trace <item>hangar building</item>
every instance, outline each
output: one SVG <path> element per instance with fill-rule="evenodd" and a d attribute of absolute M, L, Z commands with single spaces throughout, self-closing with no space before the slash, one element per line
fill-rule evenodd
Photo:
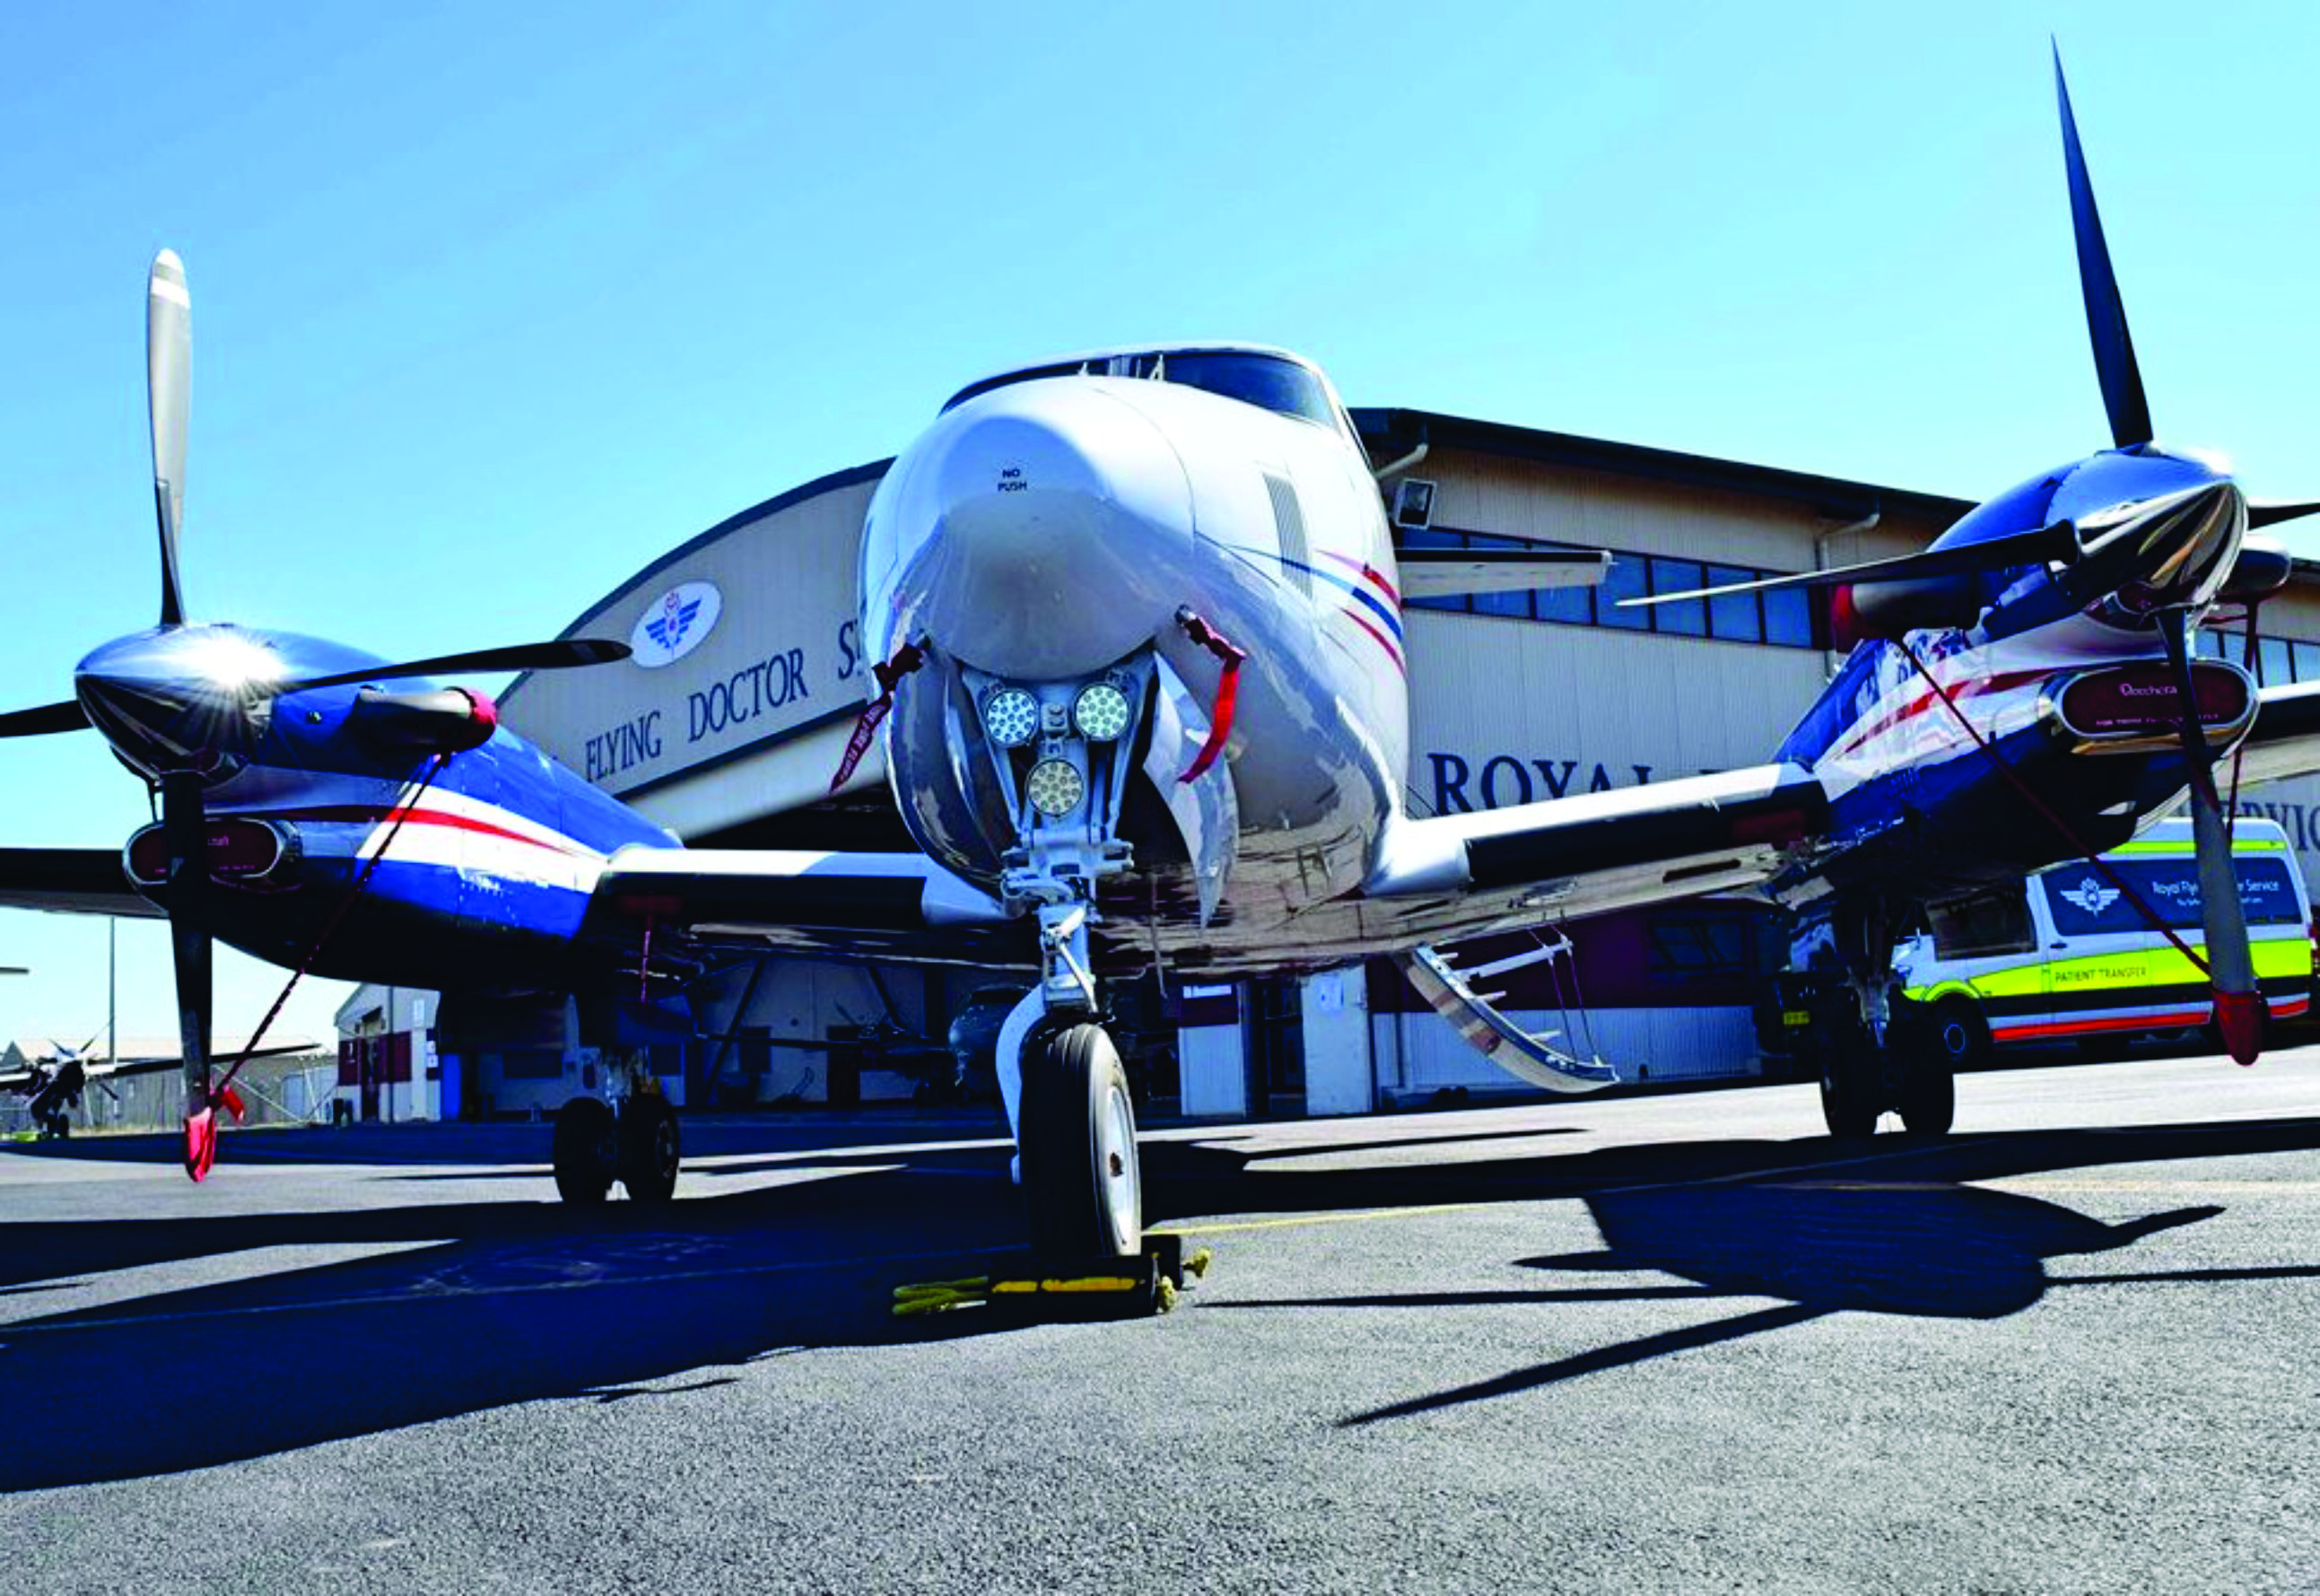
<path fill-rule="evenodd" d="M 1797 590 L 1621 611 L 1616 599 L 1898 555 L 1921 548 L 1971 504 L 1939 495 L 1423 412 L 1355 412 L 1405 544 L 1480 548 L 1514 538 L 1611 549 L 1618 556 L 1604 586 L 1442 600 L 1406 616 L 1413 712 L 1410 806 L 1419 813 L 1507 804 L 1763 762 L 1835 667 L 1821 602 Z M 520 679 L 503 698 L 509 722 L 585 776 L 700 847 L 909 848 L 875 753 L 834 797 L 828 788 L 872 679 L 855 621 L 856 546 L 883 461 L 829 475 L 744 511 L 655 559 L 566 630 L 636 641 L 630 662 Z M 1177 1047 L 1150 1081 L 1161 1106 L 1192 1115 L 1363 1112 L 1451 1091 L 1513 1089 L 1384 966 L 1183 993 Z M 1608 917 L 1570 928 L 1576 957 L 1517 973 L 1507 1009 L 1533 1028 L 1576 1029 L 1603 1054 L 1663 1080 L 1753 1074 L 1759 1068 L 1750 1011 L 1757 983 L 1787 957 L 1777 915 L 1742 902 L 1699 902 Z M 908 1094 L 912 1036 L 940 1045 L 947 1020 L 979 984 L 971 974 L 783 961 L 718 976 L 695 1005 L 702 1039 L 660 1046 L 654 1062 L 674 1100 L 693 1104 L 856 1100 Z M 473 1060 L 469 1105 L 491 1112 L 554 1108 L 580 1084 L 573 1048 L 542 1045 Z M 2320 567 L 2299 567 L 2293 585 L 2261 608 L 2263 680 L 2320 679 Z M 2252 791 L 2244 805 L 2283 821 L 2310 877 L 2320 868 L 2319 779 Z"/>

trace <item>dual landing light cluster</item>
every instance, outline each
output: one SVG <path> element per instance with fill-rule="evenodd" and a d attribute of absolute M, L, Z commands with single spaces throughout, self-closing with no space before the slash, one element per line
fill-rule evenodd
<path fill-rule="evenodd" d="M 1026 688 L 1007 685 L 990 694 L 981 705 L 985 730 L 995 745 L 1009 751 L 1029 744 L 1040 736 L 1046 718 L 1039 699 Z M 1128 727 L 1132 713 L 1128 696 L 1115 684 L 1101 679 L 1081 687 L 1071 704 L 1069 725 L 1091 743 L 1109 743 L 1119 738 Z M 1025 778 L 1024 793 L 1037 812 L 1053 820 L 1070 812 L 1086 797 L 1086 777 L 1068 759 L 1052 757 L 1035 762 Z"/>

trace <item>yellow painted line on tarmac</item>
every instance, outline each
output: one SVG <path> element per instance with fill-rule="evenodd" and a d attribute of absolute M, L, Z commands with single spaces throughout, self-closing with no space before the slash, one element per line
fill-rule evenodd
<path fill-rule="evenodd" d="M 2183 1179 L 2058 1179 L 2022 1178 L 1975 1183 L 2020 1192 L 2165 1192 L 2251 1194 L 2297 1192 L 2320 1192 L 2320 1181 L 2302 1180 L 2262 1181 L 2237 1181 Z"/>

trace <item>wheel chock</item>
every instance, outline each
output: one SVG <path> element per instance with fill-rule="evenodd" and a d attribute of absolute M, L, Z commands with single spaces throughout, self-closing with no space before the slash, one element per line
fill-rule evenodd
<path fill-rule="evenodd" d="M 1165 1233 L 1148 1236 L 1140 1256 L 1072 1259 L 1017 1257 L 996 1264 L 989 1274 L 951 1280 L 905 1284 L 893 1289 L 893 1316 L 916 1317 L 960 1308 L 986 1306 L 1005 1309 L 1031 1317 L 1056 1319 L 1146 1317 L 1169 1311 L 1192 1282 L 1205 1275 L 1213 1257 L 1206 1247 L 1186 1254 L 1180 1235 Z"/>

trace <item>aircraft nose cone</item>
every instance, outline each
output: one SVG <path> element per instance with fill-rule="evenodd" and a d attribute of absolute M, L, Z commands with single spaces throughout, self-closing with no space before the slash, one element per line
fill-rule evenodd
<path fill-rule="evenodd" d="M 1182 603 L 1192 543 L 1192 501 L 1184 467 L 1166 437 L 1136 409 L 1084 381 L 1062 380 L 999 389 L 967 402 L 926 443 L 926 455 L 912 467 L 916 513 L 932 517 L 935 531 L 921 547 L 920 629 L 955 658 L 1014 681 L 1058 680 L 1094 672 L 1146 644 Z"/>

